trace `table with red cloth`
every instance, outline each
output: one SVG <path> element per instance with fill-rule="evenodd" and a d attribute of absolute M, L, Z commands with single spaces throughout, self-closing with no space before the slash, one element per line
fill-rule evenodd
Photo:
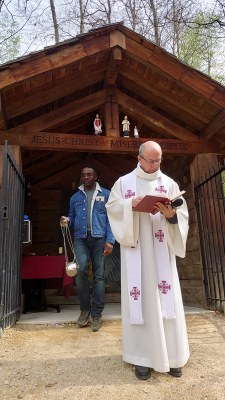
<path fill-rule="evenodd" d="M 70 296 L 71 286 L 73 282 L 73 278 L 68 276 L 65 271 L 65 259 L 64 255 L 50 256 L 25 255 L 22 259 L 22 279 L 31 279 L 29 280 L 38 279 L 47 279 L 60 278 L 62 283 L 61 284 L 62 289 L 63 287 L 64 296 L 68 298 Z"/>

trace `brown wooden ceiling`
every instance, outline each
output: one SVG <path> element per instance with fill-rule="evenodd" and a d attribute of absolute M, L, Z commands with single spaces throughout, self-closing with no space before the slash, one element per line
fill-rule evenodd
<path fill-rule="evenodd" d="M 119 123 L 117 137 L 122 135 L 121 123 L 125 114 L 130 119 L 132 133 L 135 125 L 139 127 L 140 139 L 172 139 L 185 140 L 191 144 L 197 141 L 208 145 L 208 149 L 225 155 L 225 88 L 205 75 L 180 62 L 176 58 L 154 44 L 120 24 L 113 24 L 93 31 L 0 66 L 0 85 L 1 93 L 0 116 L 0 145 L 7 139 L 9 144 L 22 145 L 23 173 L 33 186 L 40 188 L 71 188 L 71 182 L 78 183 L 80 167 L 87 162 L 94 164 L 100 172 L 104 184 L 110 186 L 118 176 L 131 170 L 136 164 L 136 152 L 111 153 L 88 151 L 77 151 L 73 148 L 58 148 L 54 152 L 50 145 L 30 147 L 26 144 L 26 138 L 39 132 L 93 136 L 93 123 L 96 113 L 100 114 L 106 135 L 106 116 L 105 105 L 110 94 L 114 94 L 118 104 Z M 194 154 L 181 155 L 164 153 L 164 171 L 172 173 L 176 179 L 178 161 L 185 171 Z"/>

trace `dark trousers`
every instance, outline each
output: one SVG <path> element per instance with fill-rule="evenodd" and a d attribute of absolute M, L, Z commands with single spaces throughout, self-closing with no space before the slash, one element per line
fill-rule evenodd
<path fill-rule="evenodd" d="M 94 238 L 89 234 L 87 238 L 74 240 L 74 248 L 78 263 L 80 267 L 78 274 L 76 278 L 76 283 L 80 305 L 80 310 L 90 310 L 91 315 L 100 317 L 104 307 L 105 292 L 104 269 L 104 258 L 103 254 L 106 238 Z M 92 263 L 93 283 L 93 289 L 92 302 L 90 296 L 90 285 L 88 273 L 89 260 L 90 258 Z"/>

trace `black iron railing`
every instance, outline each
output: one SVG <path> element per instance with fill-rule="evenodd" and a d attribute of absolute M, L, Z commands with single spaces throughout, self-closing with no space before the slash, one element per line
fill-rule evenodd
<path fill-rule="evenodd" d="M 6 142 L 3 154 L 2 183 L 0 202 L 0 283 L 0 331 L 13 325 L 19 318 L 21 310 L 21 285 L 22 241 L 22 228 L 24 208 L 24 179 L 22 174 L 14 160 L 9 147 Z"/>
<path fill-rule="evenodd" d="M 195 186 L 195 203 L 197 214 L 199 234 L 205 291 L 207 306 L 211 309 L 225 312 L 225 204 L 224 189 L 222 180 L 225 169 L 220 167 L 217 171 L 209 170 L 208 175 L 202 178 L 206 179 L 200 183 L 197 182 Z"/>

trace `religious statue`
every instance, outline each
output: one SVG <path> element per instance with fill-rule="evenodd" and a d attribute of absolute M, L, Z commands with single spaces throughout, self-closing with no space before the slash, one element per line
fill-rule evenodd
<path fill-rule="evenodd" d="M 136 125 L 134 128 L 134 136 L 135 138 L 139 138 L 139 133 Z"/>
<path fill-rule="evenodd" d="M 130 133 L 130 123 L 127 116 L 125 116 L 123 122 L 122 120 L 123 132 L 123 137 L 128 137 L 129 139 Z"/>
<path fill-rule="evenodd" d="M 96 114 L 96 117 L 93 124 L 94 126 L 95 135 L 101 135 L 102 131 L 102 125 L 100 117 L 99 119 L 99 114 Z"/>

